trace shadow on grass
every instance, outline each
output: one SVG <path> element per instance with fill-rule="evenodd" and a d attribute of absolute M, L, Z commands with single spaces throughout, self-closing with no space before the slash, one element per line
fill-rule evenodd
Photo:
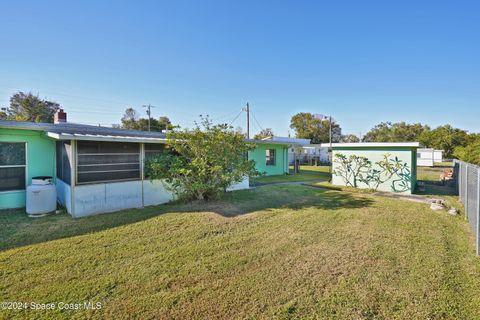
<path fill-rule="evenodd" d="M 76 219 L 71 218 L 68 214 L 59 214 L 35 219 L 27 217 L 23 210 L 8 210 L 0 212 L 0 250 L 4 250 L 22 246 L 91 233 L 147 220 L 166 213 L 212 212 L 228 218 L 260 211 L 268 211 L 281 208 L 296 210 L 304 208 L 316 208 L 326 210 L 334 210 L 346 208 L 360 208 L 370 206 L 372 202 L 370 198 L 350 193 L 302 186 L 280 185 L 273 185 L 227 193 L 222 199 L 208 202 L 175 203 L 138 209 L 133 209 Z"/>
<path fill-rule="evenodd" d="M 417 190 L 415 193 L 420 195 L 435 196 L 453 196 L 458 195 L 458 193 L 453 183 L 453 182 L 446 183 L 429 181 L 420 181 L 422 180 L 418 181 L 424 183 L 424 190 L 420 191 Z"/>

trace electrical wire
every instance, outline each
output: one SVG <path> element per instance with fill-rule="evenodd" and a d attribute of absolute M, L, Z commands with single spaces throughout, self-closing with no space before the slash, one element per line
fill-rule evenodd
<path fill-rule="evenodd" d="M 261 126 L 259 122 L 251 110 L 250 109 L 250 113 L 254 119 L 259 128 L 263 131 L 264 130 L 262 126 Z"/>
<path fill-rule="evenodd" d="M 230 123 L 231 126 L 238 118 L 243 112 L 243 110 L 241 110 L 237 115 Z"/>

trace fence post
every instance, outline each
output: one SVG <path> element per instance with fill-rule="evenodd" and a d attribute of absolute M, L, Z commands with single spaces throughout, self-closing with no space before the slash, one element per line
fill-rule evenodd
<path fill-rule="evenodd" d="M 478 166 L 477 169 L 477 191 L 476 200 L 477 204 L 476 209 L 476 230 L 475 234 L 476 238 L 476 255 L 479 256 L 480 252 L 480 230 L 479 228 L 480 224 L 479 219 L 480 221 L 480 169 Z"/>
<path fill-rule="evenodd" d="M 467 164 L 465 164 L 465 183 L 464 196 L 465 218 L 468 222 L 469 221 L 468 212 L 468 171 L 469 165 Z"/>

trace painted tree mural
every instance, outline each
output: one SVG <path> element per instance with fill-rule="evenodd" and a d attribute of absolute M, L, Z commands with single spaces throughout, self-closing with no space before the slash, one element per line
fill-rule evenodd
<path fill-rule="evenodd" d="M 379 186 L 385 183 L 390 182 L 391 191 L 396 192 L 403 192 L 411 189 L 411 171 L 407 163 L 405 163 L 397 157 L 391 158 L 391 154 L 385 154 L 382 160 L 372 163 L 367 157 L 353 155 L 347 156 L 338 152 L 333 161 L 339 165 L 332 173 L 344 179 L 345 185 L 357 188 L 360 183 L 364 183 L 369 189 L 377 190 Z"/>

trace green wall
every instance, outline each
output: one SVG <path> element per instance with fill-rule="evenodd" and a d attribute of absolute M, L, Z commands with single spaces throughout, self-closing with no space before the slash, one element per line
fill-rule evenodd
<path fill-rule="evenodd" d="M 349 155 L 364 156 L 370 160 L 373 168 L 380 169 L 375 163 L 382 160 L 385 154 L 390 154 L 389 159 L 395 159 L 396 156 L 402 164 L 406 164 L 410 174 L 409 178 L 403 180 L 408 184 L 408 188 L 400 187 L 401 178 L 395 176 L 381 184 L 379 186 L 377 190 L 382 191 L 405 193 L 411 193 L 415 190 L 416 184 L 416 148 L 406 147 L 333 147 L 333 159 L 332 170 L 335 172 L 340 166 L 335 160 L 335 154 L 342 154 L 348 157 Z M 337 174 L 332 174 L 332 183 L 338 185 L 346 185 L 346 183 L 342 176 Z M 370 186 L 362 182 L 357 182 L 357 188 L 370 188 Z M 386 178 L 385 173 L 381 178 Z M 348 180 L 352 182 L 353 178 Z"/>
<path fill-rule="evenodd" d="M 288 173 L 288 147 L 287 145 L 256 143 L 256 148 L 249 152 L 249 159 L 254 160 L 256 164 L 256 168 L 259 172 L 264 173 L 267 175 L 282 175 Z M 275 165 L 266 165 L 266 149 L 275 149 Z"/>
<path fill-rule="evenodd" d="M 26 142 L 27 154 L 27 185 L 30 185 L 32 177 L 42 175 L 55 177 L 55 141 L 45 136 L 45 134 L 41 131 L 37 131 L 10 129 L 0 129 L 0 141 L 7 142 Z M 25 190 L 22 191 L 10 191 L 0 192 L 0 209 L 25 207 Z"/>

